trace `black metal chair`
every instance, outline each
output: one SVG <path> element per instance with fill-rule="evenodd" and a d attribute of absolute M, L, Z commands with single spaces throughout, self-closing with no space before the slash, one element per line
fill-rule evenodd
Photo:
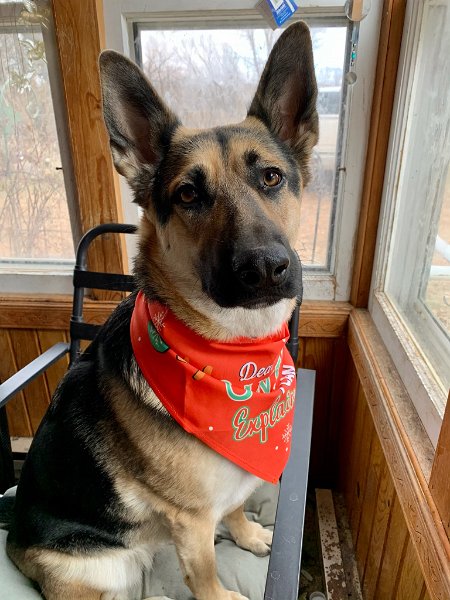
<path fill-rule="evenodd" d="M 315 377 L 315 371 L 298 369 L 296 403 L 290 459 L 281 478 L 272 549 L 269 561 L 264 600 L 297 600 L 298 595 L 309 462 Z M 130 292 L 135 288 L 132 275 L 94 272 L 87 269 L 87 254 L 90 244 L 96 237 L 106 234 L 134 234 L 137 228 L 133 225 L 111 223 L 97 226 L 86 233 L 81 240 L 77 249 L 73 280 L 74 287 L 73 308 L 70 324 L 70 343 L 59 342 L 0 385 L 0 493 L 15 484 L 13 459 L 6 415 L 6 404 L 11 398 L 63 356 L 69 352 L 71 365 L 79 354 L 81 340 L 93 340 L 101 326 L 86 323 L 83 317 L 83 303 L 86 289 L 97 289 L 113 291 Z M 299 343 L 298 336 L 299 309 L 298 305 L 289 323 L 290 335 L 288 348 L 296 364 Z"/>

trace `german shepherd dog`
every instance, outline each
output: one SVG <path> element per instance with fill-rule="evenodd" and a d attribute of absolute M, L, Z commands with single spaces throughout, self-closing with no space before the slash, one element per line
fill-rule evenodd
<path fill-rule="evenodd" d="M 293 246 L 299 230 L 300 198 L 308 177 L 308 160 L 318 137 L 317 90 L 309 29 L 301 21 L 287 28 L 273 48 L 246 117 L 242 123 L 205 130 L 185 129 L 134 63 L 112 51 L 102 52 L 100 62 L 104 113 L 115 167 L 125 176 L 142 211 L 138 253 L 135 264 L 136 285 L 146 298 L 167 306 L 178 319 L 206 339 L 224 342 L 238 338 L 261 338 L 280 330 L 302 294 L 301 265 Z M 185 580 L 196 600 L 245 600 L 241 594 L 224 589 L 215 573 L 214 528 L 222 518 L 239 546 L 261 556 L 270 552 L 271 532 L 245 518 L 242 505 L 262 480 L 231 462 L 182 429 L 166 411 L 140 371 L 130 340 L 130 322 L 137 294 L 132 294 L 117 307 L 94 341 L 63 378 L 33 442 L 17 490 L 15 514 L 8 539 L 7 553 L 25 575 L 38 583 L 46 600 L 136 600 L 143 570 L 151 567 L 153 554 L 161 542 L 173 541 Z"/>

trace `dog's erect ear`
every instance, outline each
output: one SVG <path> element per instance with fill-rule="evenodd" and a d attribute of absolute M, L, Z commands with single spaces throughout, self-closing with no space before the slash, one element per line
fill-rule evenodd
<path fill-rule="evenodd" d="M 133 62 L 115 51 L 103 51 L 99 59 L 104 118 L 110 137 L 111 149 L 116 169 L 130 181 L 138 174 L 142 165 L 156 165 L 160 160 L 163 148 L 174 129 L 179 123 L 176 117 L 166 106 L 140 69 Z"/>
<path fill-rule="evenodd" d="M 255 96 L 248 111 L 248 115 L 257 117 L 265 123 L 267 127 L 283 141 L 290 145 L 302 167 L 306 166 L 310 153 L 318 138 L 318 117 L 316 109 L 317 90 L 310 32 L 306 24 L 301 21 L 290 26 L 280 37 L 272 49 L 259 83 Z"/>

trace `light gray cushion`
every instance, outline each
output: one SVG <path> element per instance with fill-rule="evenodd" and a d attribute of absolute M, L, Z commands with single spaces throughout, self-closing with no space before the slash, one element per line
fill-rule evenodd
<path fill-rule="evenodd" d="M 35 600 L 43 597 L 34 588 L 32 582 L 25 577 L 14 565 L 7 556 L 5 550 L 7 533 L 4 529 L 0 529 L 0 598 L 4 599 L 19 600 Z"/>
<path fill-rule="evenodd" d="M 227 589 L 238 591 L 252 600 L 263 600 L 269 557 L 257 557 L 251 553 L 237 547 L 232 540 L 226 528 L 220 523 L 216 533 L 216 555 L 219 578 Z M 151 596 L 166 596 L 174 600 L 194 600 L 183 580 L 174 546 L 170 545 L 159 551 L 155 558 L 151 573 L 145 575 L 142 590 L 142 599 Z M 0 524 L 0 599 L 17 600 L 36 600 L 42 597 L 30 581 L 16 568 L 6 555 L 5 547 L 7 533 Z M 246 512 L 249 519 L 257 522 L 266 527 L 273 528 L 279 487 L 264 483 L 249 499 L 246 504 Z M 0 497 L 0 510 L 3 499 Z"/>

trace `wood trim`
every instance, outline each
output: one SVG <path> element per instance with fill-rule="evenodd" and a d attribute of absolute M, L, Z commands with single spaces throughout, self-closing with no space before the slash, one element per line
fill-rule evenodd
<path fill-rule="evenodd" d="M 50 330 L 68 330 L 72 309 L 72 296 L 57 296 L 46 298 L 35 296 L 11 296 L 0 298 L 0 329 L 27 329 Z M 95 324 L 102 324 L 117 305 L 117 301 L 103 301 L 86 299 L 84 303 L 84 317 L 87 322 Z"/>
<path fill-rule="evenodd" d="M 406 4 L 406 0 L 384 0 L 379 43 L 370 125 L 370 132 L 366 160 L 361 206 L 355 254 L 350 301 L 356 308 L 366 308 L 368 304 L 381 202 L 390 131 L 390 127 L 393 107 Z"/>
<path fill-rule="evenodd" d="M 9 329 L 30 329 L 49 330 L 68 329 L 72 307 L 72 296 L 62 296 L 44 297 L 40 295 L 31 296 L 17 295 L 0 296 L 0 328 Z M 324 302 L 308 301 L 302 304 L 299 330 L 299 334 L 303 337 L 330 338 L 339 338 L 345 334 L 348 318 L 351 308 L 348 303 Z M 118 303 L 114 301 L 102 301 L 85 299 L 85 320 L 92 323 L 103 323 Z"/>
<path fill-rule="evenodd" d="M 348 320 L 352 307 L 349 303 L 343 302 L 305 300 L 300 309 L 300 316 L 299 333 L 301 337 L 340 338 L 346 334 Z"/>
<path fill-rule="evenodd" d="M 437 506 L 444 526 L 447 532 L 447 535 L 450 539 L 450 442 L 450 394 L 449 392 L 446 408 L 434 459 L 430 480 L 430 491 Z"/>
<path fill-rule="evenodd" d="M 123 220 L 119 191 L 110 153 L 108 136 L 102 119 L 101 90 L 97 65 L 99 53 L 105 44 L 103 25 L 103 9 L 101 0 L 53 0 L 52 4 L 57 44 L 67 113 L 71 152 L 73 160 L 80 218 L 83 233 L 99 223 L 112 222 L 119 222 Z M 124 240 L 112 235 L 110 239 L 95 240 L 89 256 L 89 262 L 91 270 L 124 273 L 127 265 Z M 109 299 L 119 297 L 116 293 L 103 292 L 95 297 Z"/>
<path fill-rule="evenodd" d="M 359 376 L 396 491 L 430 596 L 434 600 L 447 600 L 450 596 L 450 544 L 421 466 L 424 462 L 416 457 L 417 447 L 413 446 L 397 409 L 397 396 L 404 394 L 404 389 L 393 364 L 367 311 L 355 310 L 350 314 L 348 342 L 352 357 Z"/>

